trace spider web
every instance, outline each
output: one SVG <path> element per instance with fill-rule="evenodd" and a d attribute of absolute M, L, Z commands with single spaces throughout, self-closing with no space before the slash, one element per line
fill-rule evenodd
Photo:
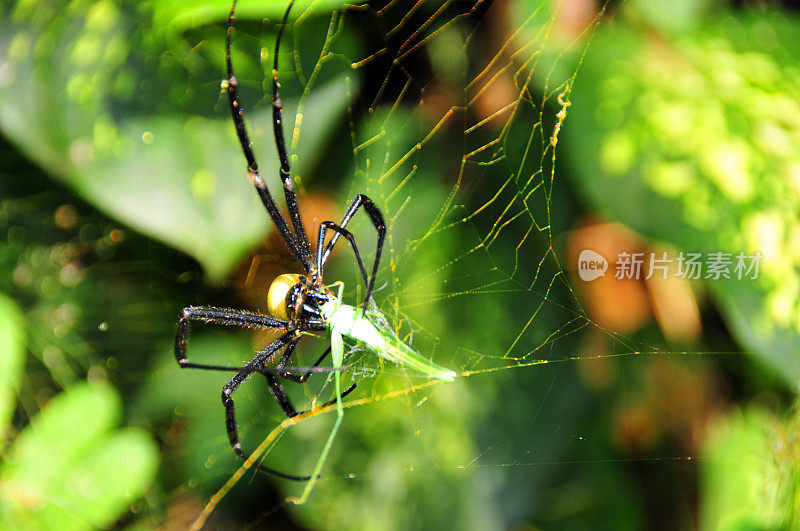
<path fill-rule="evenodd" d="M 338 218 L 347 202 L 358 192 L 374 198 L 389 224 L 376 301 L 401 337 L 441 365 L 459 371 L 456 384 L 434 383 L 352 346 L 344 381 L 359 384 L 346 401 L 345 420 L 308 505 L 298 509 L 282 500 L 299 493 L 302 484 L 280 482 L 278 498 L 262 499 L 268 481 L 234 458 L 222 426 L 218 374 L 181 374 L 181 386 L 192 394 L 175 409 L 177 419 L 188 419 L 178 448 L 190 479 L 180 490 L 213 493 L 209 500 L 188 508 L 196 525 L 246 509 L 247 524 L 274 523 L 285 510 L 311 527 L 378 527 L 425 526 L 495 527 L 548 514 L 552 519 L 584 509 L 573 504 L 581 489 L 557 480 L 571 474 L 608 475 L 616 458 L 603 445 L 612 418 L 603 419 L 593 431 L 585 428 L 599 411 L 585 382 L 586 357 L 598 361 L 638 354 L 646 348 L 606 331 L 586 316 L 561 265 L 572 204 L 556 168 L 559 133 L 569 125 L 570 96 L 591 31 L 601 19 L 593 12 L 577 30 L 565 31 L 557 6 L 456 1 L 433 5 L 389 1 L 353 7 L 331 14 L 321 5 L 297 4 L 280 61 L 284 101 L 300 100 L 285 115 L 290 156 L 296 170 L 299 157 L 317 156 L 316 167 L 295 173 L 307 225 Z M 333 411 L 287 420 L 256 377 L 235 394 L 239 434 L 256 461 L 289 473 L 305 473 L 313 468 L 333 420 Z M 269 76 L 272 21 L 249 26 L 244 11 L 237 26 L 235 60 L 245 103 L 262 99 L 247 115 L 265 177 L 274 158 L 268 113 L 271 97 L 262 84 Z M 274 237 L 230 286 L 260 309 L 271 277 L 288 270 L 284 246 Z M 198 330 L 191 348 L 196 359 L 240 365 L 242 354 L 267 343 L 271 337 L 222 339 Z M 364 296 L 349 249 L 341 245 L 326 271 L 326 281 L 345 280 L 348 303 Z M 330 400 L 333 387 L 317 376 L 307 386 L 286 385 L 298 408 Z M 339 121 L 339 135 L 317 155 L 304 150 L 319 121 Z M 375 234 L 361 213 L 350 226 L 369 263 Z M 323 337 L 301 342 L 296 363 L 308 366 L 326 345 Z M 152 379 L 170 387 L 176 375 L 171 353 Z M 314 101 L 321 93 L 347 102 L 340 113 Z M 669 467 L 687 458 L 659 452 L 645 457 Z M 601 347 L 586 344 L 583 329 L 592 329 L 606 340 Z M 591 508 L 612 505 L 616 486 L 606 499 L 581 501 Z M 371 28 L 363 42 L 350 37 L 361 28 Z"/>
<path fill-rule="evenodd" d="M 331 15 L 317 4 L 297 4 L 281 59 L 284 99 L 299 96 L 295 119 L 287 112 L 287 139 L 293 164 L 316 120 L 339 120 L 339 131 L 312 171 L 295 174 L 307 225 L 315 227 L 320 219 L 337 219 L 350 198 L 361 192 L 376 200 L 389 226 L 375 300 L 401 337 L 439 364 L 459 371 L 455 385 L 431 382 L 351 345 L 344 385 L 359 384 L 347 401 L 346 417 L 312 498 L 305 507 L 291 510 L 310 526 L 400 527 L 424 520 L 427 526 L 497 526 L 524 518 L 552 501 L 552 470 L 573 464 L 599 469 L 607 459 L 590 435 L 576 431 L 592 413 L 591 394 L 580 381 L 581 329 L 593 327 L 612 340 L 598 358 L 636 353 L 642 348 L 598 327 L 583 311 L 561 263 L 568 199 L 559 186 L 556 164 L 559 134 L 569 115 L 570 95 L 588 39 L 601 16 L 593 13 L 576 28 L 566 28 L 558 5 L 475 1 L 432 3 L 389 0 L 349 6 Z M 333 411 L 286 420 L 266 393 L 251 386 L 236 393 L 241 438 L 259 461 L 292 473 L 312 469 L 333 421 Z M 246 465 L 231 476 L 230 450 L 223 433 L 205 446 L 206 463 L 220 489 L 205 505 L 196 525 L 204 523 L 220 503 L 231 503 L 259 480 Z M 271 277 L 281 272 L 281 244 L 275 239 L 253 262 L 239 286 L 256 305 Z M 363 297 L 351 252 L 342 244 L 326 269 L 326 281 L 343 280 L 348 288 L 345 299 L 353 304 Z M 330 399 L 332 387 L 321 378 L 299 391 L 287 386 L 298 403 L 320 403 Z M 237 49 L 262 49 L 262 62 L 267 65 L 272 42 L 252 28 L 237 31 Z M 370 264 L 376 234 L 361 213 L 349 226 Z M 344 95 L 347 110 L 338 118 L 313 105 L 313 95 L 322 92 Z M 270 125 L 250 119 L 257 148 L 268 159 L 272 148 Z M 298 363 L 307 365 L 326 344 L 324 337 L 301 344 Z M 261 508 L 267 521 L 287 503 L 276 502 Z M 361 47 L 352 44 L 351 33 L 362 29 L 368 36 Z M 285 495 L 298 495 L 301 485 L 290 483 L 279 487 Z M 238 75 L 246 91 L 261 82 Z M 215 405 L 208 420 L 215 423 L 222 412 Z M 263 92 L 261 106 L 270 106 L 268 90 Z"/>

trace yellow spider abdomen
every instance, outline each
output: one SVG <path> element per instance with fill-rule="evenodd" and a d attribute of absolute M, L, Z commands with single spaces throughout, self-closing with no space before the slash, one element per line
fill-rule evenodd
<path fill-rule="evenodd" d="M 300 280 L 300 275 L 296 274 L 282 274 L 275 279 L 268 290 L 267 301 L 269 311 L 274 317 L 288 321 L 292 319 L 293 310 L 290 306 L 289 295 L 291 290 Z"/>

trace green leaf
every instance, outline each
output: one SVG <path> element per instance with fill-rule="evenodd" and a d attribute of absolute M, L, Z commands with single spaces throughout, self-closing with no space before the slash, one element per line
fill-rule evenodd
<path fill-rule="evenodd" d="M 19 436 L 0 471 L 0 481 L 3 493 L 0 504 L 3 520 L 16 526 L 40 528 L 85 529 L 109 526 L 125 512 L 136 499 L 142 495 L 154 478 L 159 459 L 158 449 L 147 434 L 137 429 L 114 430 L 121 412 L 121 402 L 117 393 L 108 384 L 96 385 L 85 383 L 70 387 L 51 401 Z"/>
<path fill-rule="evenodd" d="M 157 26 L 168 26 L 177 31 L 181 31 L 187 28 L 225 19 L 228 15 L 230 10 L 230 2 L 226 0 L 207 1 L 203 0 L 170 0 L 158 2 L 154 7 L 153 20 Z M 241 0 L 237 2 L 236 11 L 237 18 L 267 18 L 275 20 L 282 18 L 287 6 L 287 0 Z M 315 13 L 329 11 L 342 8 L 346 4 L 351 3 L 341 0 L 296 0 L 291 13 L 291 21 L 305 13 L 312 5 Z"/>
<path fill-rule="evenodd" d="M 118 423 L 121 412 L 120 398 L 110 386 L 95 387 L 85 384 L 69 389 L 46 405 L 18 437 L 3 469 L 3 477 L 39 489 L 48 489 L 65 470 L 85 453 L 93 448 L 94 444 Z"/>
<path fill-rule="evenodd" d="M 24 364 L 25 350 L 25 340 L 24 317 L 14 301 L 0 293 L 0 437 L 4 434 L 8 424 L 11 420 L 15 407 L 17 391 Z"/>
<path fill-rule="evenodd" d="M 696 28 L 701 22 L 703 17 L 721 8 L 723 3 L 718 0 L 682 0 L 665 3 L 642 0 L 633 0 L 624 7 L 627 15 L 637 19 L 641 19 L 649 25 L 667 32 L 681 32 Z"/>
<path fill-rule="evenodd" d="M 152 27 L 144 10 L 126 10 L 111 2 L 97 1 L 88 4 L 66 1 L 45 9 L 33 9 L 20 1 L 10 15 L 0 19 L 0 131 L 51 174 L 63 180 L 103 212 L 200 260 L 213 281 L 221 279 L 262 237 L 271 224 L 246 177 L 245 164 L 219 84 L 224 71 L 222 67 L 225 10 L 217 9 L 215 19 L 201 18 L 212 26 L 185 25 L 175 19 L 193 18 L 189 6 L 158 7 Z M 334 59 L 323 63 L 312 86 L 301 87 L 293 81 L 289 64 L 282 66 L 285 126 L 295 179 L 304 177 L 320 157 L 319 151 L 347 106 L 346 79 L 352 72 L 337 47 Z M 278 200 L 282 197 L 267 105 L 257 105 L 265 92 L 253 90 L 265 77 L 260 63 L 261 36 L 272 38 L 263 25 L 252 32 L 242 31 L 234 46 L 250 46 L 246 54 L 233 50 L 247 118 L 262 174 Z M 295 48 L 302 62 L 318 59 L 320 39 L 298 37 Z M 308 17 L 295 31 L 307 26 L 324 37 L 327 19 Z M 302 123 L 297 142 L 293 142 L 294 116 L 301 104 L 303 115 L 315 117 Z M 352 38 L 335 39 L 347 48 Z"/>
<path fill-rule="evenodd" d="M 111 524 L 130 507 L 149 485 L 154 478 L 158 462 L 158 449 L 146 433 L 138 429 L 127 428 L 119 431 L 109 436 L 72 468 L 63 481 L 52 490 L 53 498 L 61 501 L 61 507 L 48 506 L 57 513 L 62 507 L 70 509 L 75 516 L 94 527 L 105 527 Z"/>
<path fill-rule="evenodd" d="M 665 42 L 657 42 L 622 23 L 598 31 L 575 84 L 568 120 L 563 129 L 569 164 L 585 197 L 606 216 L 623 221 L 641 234 L 686 252 L 731 254 L 762 255 L 758 276 L 703 281 L 719 303 L 723 315 L 740 344 L 791 384 L 800 381 L 800 296 L 800 259 L 795 238 L 800 224 L 797 162 L 800 158 L 800 93 L 796 65 L 800 57 L 796 43 L 800 20 L 782 13 L 756 12 L 727 16 L 695 33 Z"/>

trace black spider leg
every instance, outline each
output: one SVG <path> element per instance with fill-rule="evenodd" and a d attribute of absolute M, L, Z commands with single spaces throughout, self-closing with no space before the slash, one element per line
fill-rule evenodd
<path fill-rule="evenodd" d="M 386 226 L 380 210 L 376 207 L 370 198 L 362 194 L 358 194 L 352 201 L 347 209 L 338 228 L 344 229 L 358 210 L 363 206 L 378 234 L 377 241 L 376 252 L 371 275 L 367 284 L 367 290 L 362 307 L 366 309 L 373 291 L 374 284 L 377 273 L 381 255 L 386 233 Z M 340 233 L 336 232 L 332 237 L 322 254 L 321 265 L 323 267 L 338 238 Z M 318 248 L 318 264 L 320 263 Z"/>
<path fill-rule="evenodd" d="M 286 348 L 279 362 L 275 368 L 275 372 L 280 375 L 283 379 L 297 383 L 305 383 L 313 372 L 328 372 L 326 371 L 309 370 L 304 373 L 299 375 L 295 373 L 280 371 L 289 371 L 295 369 L 291 367 L 287 367 L 287 364 L 297 344 L 297 340 L 293 340 Z M 328 347 L 314 364 L 310 368 L 317 368 L 330 352 L 330 347 Z"/>
<path fill-rule="evenodd" d="M 174 349 L 176 360 L 180 367 L 207 370 L 230 371 L 239 371 L 244 368 L 220 365 L 201 364 L 190 362 L 187 357 L 187 345 L 189 326 L 191 320 L 226 326 L 235 326 L 251 328 L 272 329 L 287 329 L 288 323 L 272 317 L 242 310 L 235 310 L 212 307 L 187 307 L 180 311 Z M 288 361 L 297 343 L 297 339 L 291 341 L 285 350 L 278 365 L 274 367 L 263 366 L 255 369 L 259 374 L 276 374 L 287 380 L 303 384 L 314 373 L 330 373 L 340 369 L 333 367 L 318 367 L 330 351 L 329 347 L 311 367 L 286 367 Z M 312 330 L 325 330 L 324 323 L 310 320 L 308 328 Z"/>
<path fill-rule="evenodd" d="M 335 372 L 345 370 L 341 367 L 321 366 L 298 366 L 279 368 L 267 366 L 257 368 L 253 371 L 263 375 L 270 374 L 277 375 L 286 380 L 295 382 L 296 375 L 302 375 L 307 378 L 312 374 L 322 373 L 329 374 Z M 198 368 L 204 370 L 214 370 L 219 371 L 238 372 L 244 367 L 215 365 L 204 365 L 196 366 L 194 365 L 189 368 Z"/>
<path fill-rule="evenodd" d="M 338 369 L 334 367 L 324 367 L 325 371 L 319 371 L 314 369 L 320 369 L 319 365 L 332 350 L 329 346 L 313 365 L 309 368 L 310 370 L 299 376 L 285 372 L 278 372 L 278 375 L 285 380 L 292 381 L 298 383 L 304 383 L 313 372 L 334 372 Z M 271 391 L 276 399 L 289 417 L 295 416 L 299 414 L 294 408 L 280 385 L 274 378 L 270 378 L 271 375 L 265 374 Z M 289 343 L 276 367 L 276 371 L 287 370 L 291 370 L 286 365 L 293 352 L 299 338 Z M 341 396 L 344 397 L 354 390 L 357 384 L 353 383 Z M 325 407 L 336 402 L 335 398 L 319 407 Z"/>
<path fill-rule="evenodd" d="M 242 107 L 238 95 L 238 82 L 233 70 L 230 50 L 233 30 L 233 23 L 236 0 L 231 6 L 225 44 L 226 54 L 227 82 L 227 89 L 231 113 L 241 147 L 247 162 L 248 177 L 255 187 L 257 192 L 269 215 L 288 247 L 303 265 L 306 272 L 310 272 L 312 265 L 311 254 L 309 249 L 310 245 L 304 231 L 300 230 L 297 234 L 293 233 L 278 208 L 266 184 L 260 176 L 256 159 L 250 144 L 242 112 Z M 297 209 L 296 197 L 292 203 L 288 199 L 290 193 L 286 191 L 290 212 Z M 282 136 L 279 142 L 276 136 L 279 153 L 281 152 Z M 285 147 L 283 153 L 285 158 Z"/>
<path fill-rule="evenodd" d="M 269 387 L 270 392 L 282 408 L 287 416 L 291 418 L 304 413 L 329 406 L 336 403 L 336 396 L 332 399 L 320 406 L 311 410 L 297 411 L 282 386 L 274 375 L 270 374 L 265 374 Z M 341 397 L 343 398 L 355 389 L 356 384 L 352 384 L 346 391 L 342 392 Z"/>
<path fill-rule="evenodd" d="M 346 238 L 351 245 L 353 249 L 361 274 L 366 286 L 369 286 L 369 282 L 354 236 L 347 230 L 331 221 L 325 221 L 320 224 L 317 245 L 317 265 L 318 271 L 323 272 L 324 262 L 323 250 L 325 247 L 325 240 L 328 230 L 334 231 L 331 242 L 336 237 L 340 235 Z"/>
<path fill-rule="evenodd" d="M 273 131 L 280 164 L 280 174 L 283 185 L 286 202 L 295 234 L 299 242 L 305 259 L 311 261 L 311 246 L 306 234 L 297 200 L 294 182 L 291 176 L 291 170 L 285 145 L 282 116 L 282 103 L 279 92 L 280 85 L 278 76 L 279 56 L 280 44 L 294 1 L 290 0 L 279 28 L 276 40 L 273 62 L 272 98 Z"/>
<path fill-rule="evenodd" d="M 250 377 L 261 366 L 272 357 L 295 336 L 296 332 L 291 329 L 260 351 L 239 371 L 223 386 L 221 398 L 226 411 L 226 426 L 229 440 L 234 452 L 246 461 L 250 456 L 242 448 L 236 424 L 234 404 L 232 395 L 244 381 Z M 255 463 L 258 469 L 277 477 L 297 481 L 308 481 L 311 476 L 298 476 L 286 474 L 267 467 L 259 463 Z"/>
<path fill-rule="evenodd" d="M 189 324 L 192 320 L 226 326 L 235 326 L 248 328 L 271 329 L 287 329 L 289 323 L 272 317 L 242 310 L 235 310 L 213 307 L 191 306 L 183 309 L 179 314 L 178 325 L 175 339 L 174 352 L 176 360 L 181 368 L 193 368 L 211 370 L 231 370 L 230 367 L 215 365 L 200 364 L 189 362 L 187 355 L 187 344 Z"/>

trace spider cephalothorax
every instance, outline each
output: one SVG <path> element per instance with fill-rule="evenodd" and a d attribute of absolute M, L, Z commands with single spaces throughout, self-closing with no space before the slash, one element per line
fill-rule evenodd
<path fill-rule="evenodd" d="M 268 309 L 273 316 L 288 321 L 307 316 L 316 319 L 321 319 L 320 306 L 335 296 L 328 289 L 323 287 L 319 281 L 315 282 L 305 275 L 287 273 L 277 277 L 270 286 L 267 297 Z"/>

